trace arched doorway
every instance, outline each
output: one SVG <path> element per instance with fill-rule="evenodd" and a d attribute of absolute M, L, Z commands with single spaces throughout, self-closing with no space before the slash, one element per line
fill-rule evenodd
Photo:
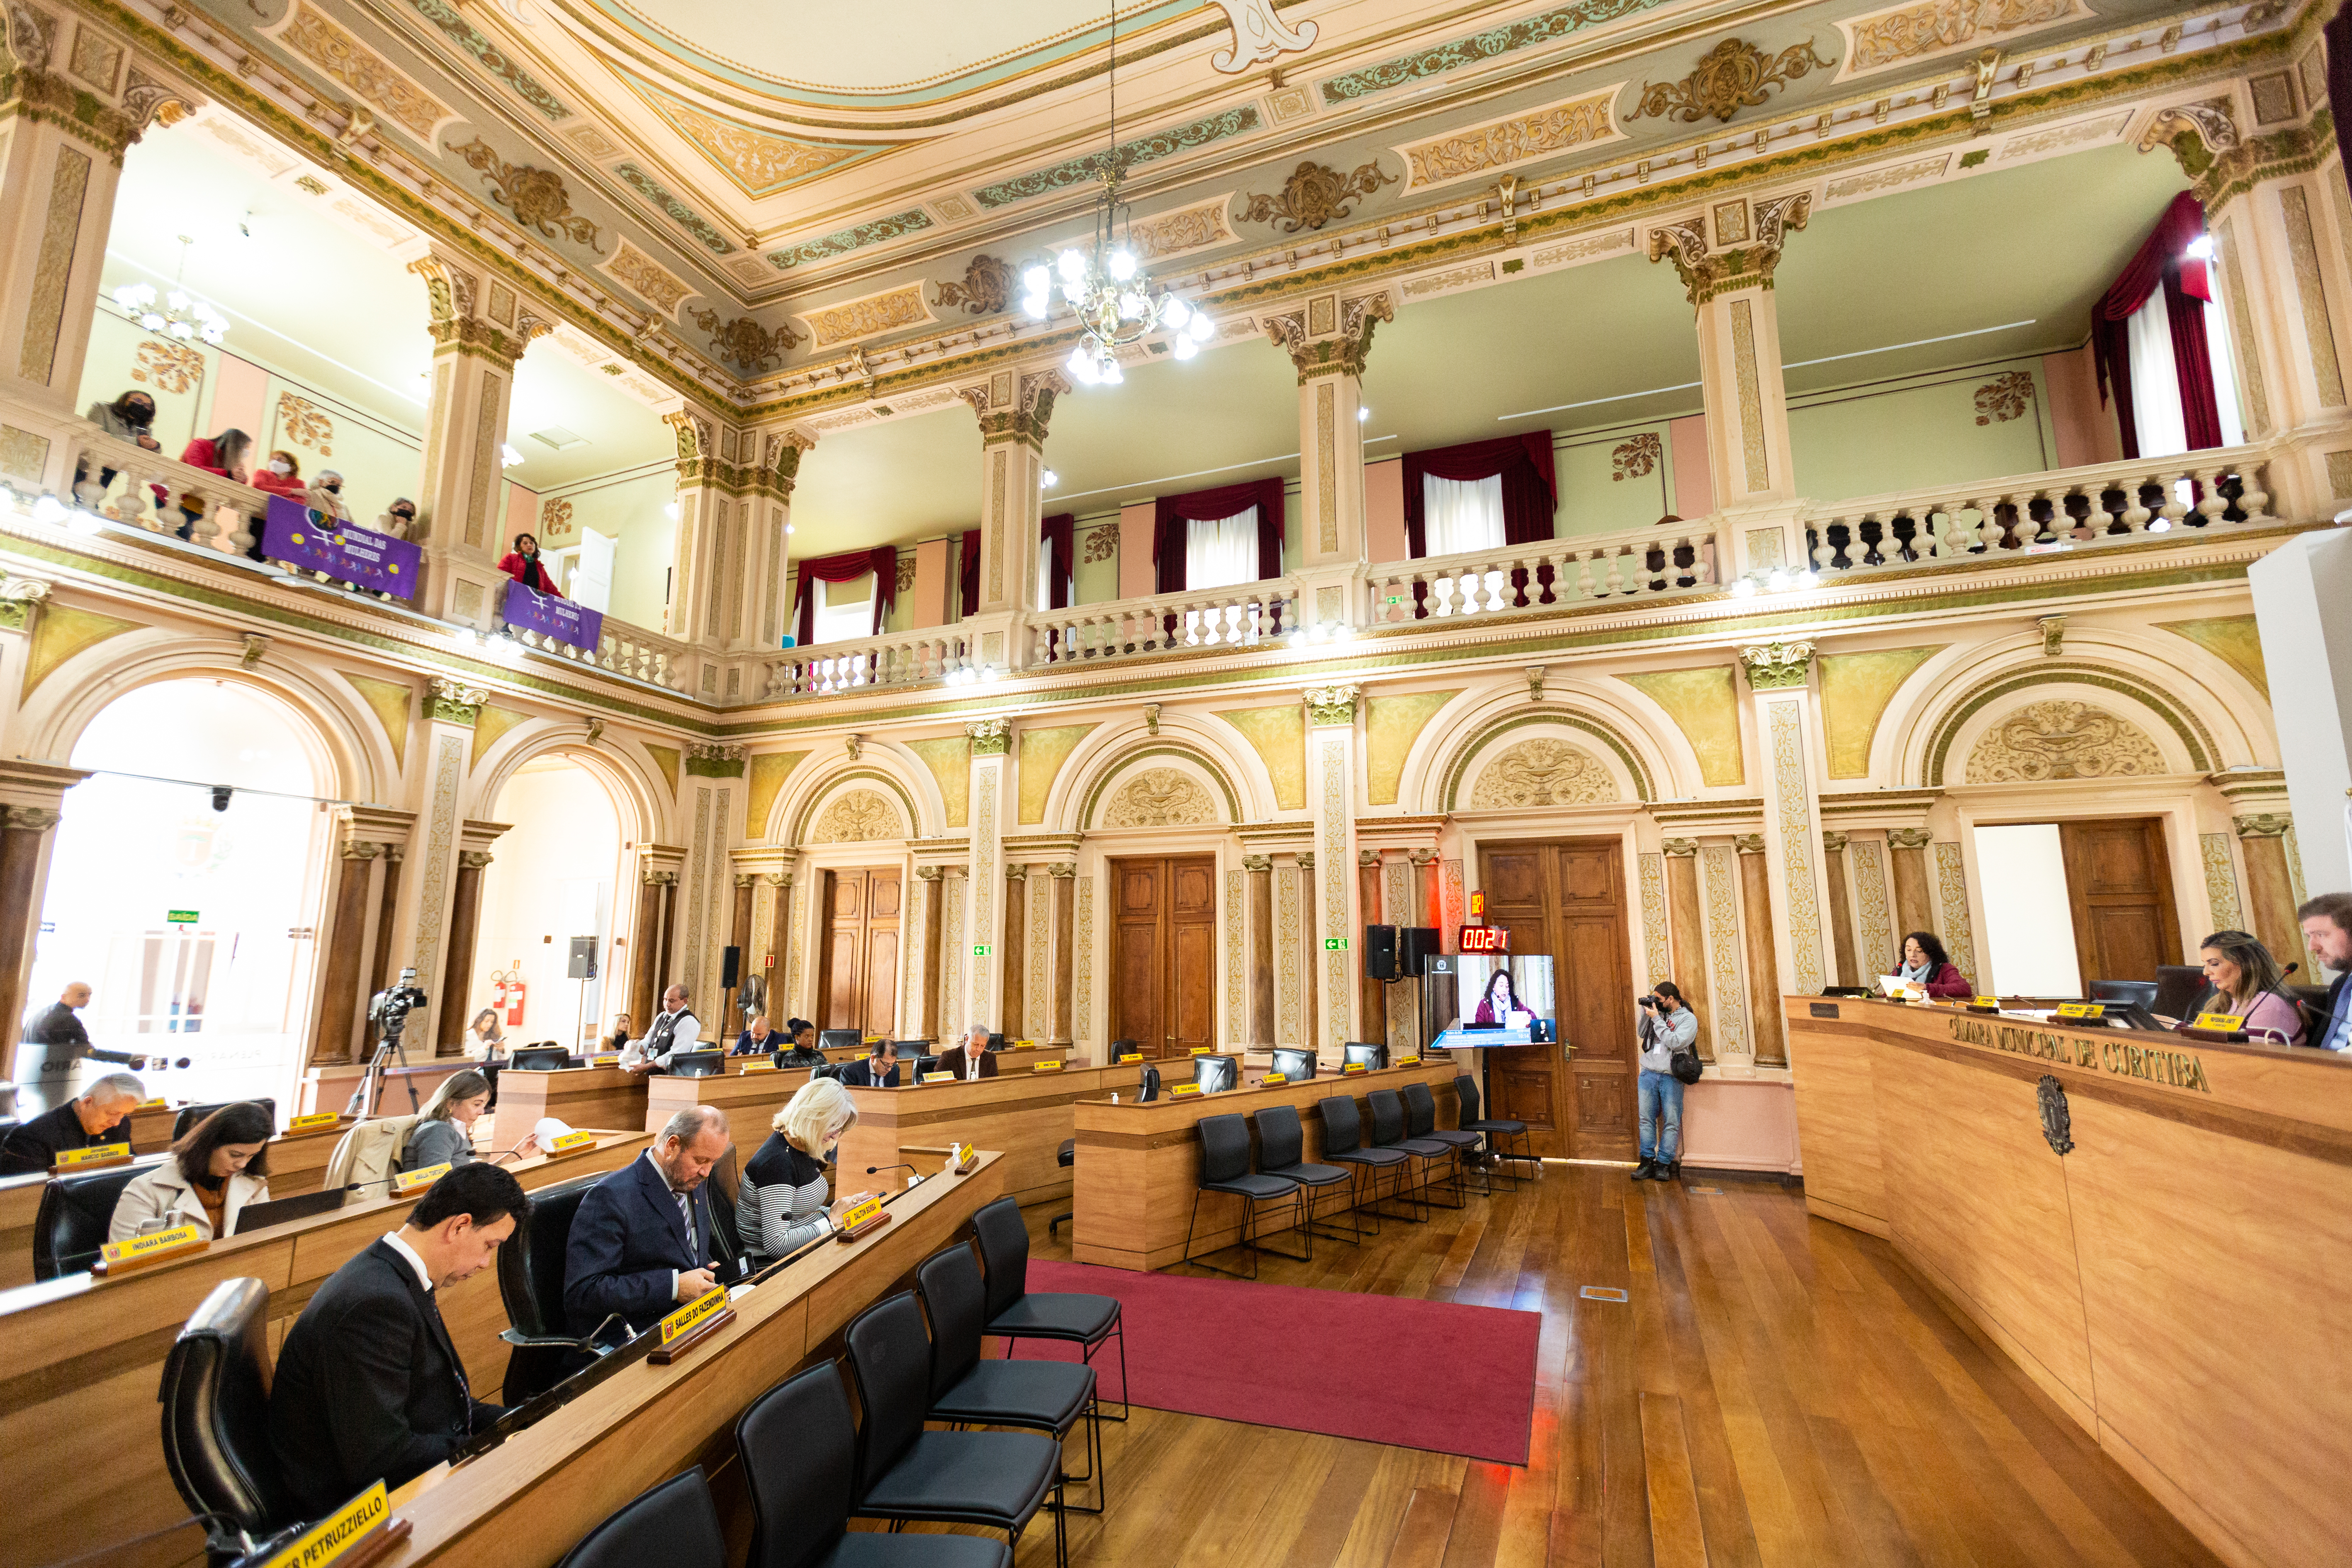
<path fill-rule="evenodd" d="M 302 1062 L 332 819 L 321 798 L 334 795 L 331 763 L 312 729 L 282 700 L 251 685 L 211 678 L 163 680 L 129 691 L 100 710 L 72 748 L 71 766 L 98 771 L 64 795 L 37 942 L 32 996 L 42 1008 L 77 980 L 94 987 L 82 1020 L 97 1047 L 150 1058 L 141 1075 L 151 1094 L 200 1101 L 268 1096 L 288 1109 Z M 116 1067 L 89 1060 L 45 1080 L 32 1095 L 47 1103 Z M 20 1052 L 20 1079 L 39 1072 L 32 1054 Z"/>
<path fill-rule="evenodd" d="M 484 873 L 468 1018 L 484 1007 L 499 1007 L 501 1028 L 509 1046 L 552 1040 L 576 1050 L 610 1019 L 604 994 L 613 965 L 612 939 L 623 833 L 620 815 L 605 781 L 575 758 L 556 752 L 525 763 L 499 788 L 494 819 L 513 825 L 492 846 L 493 859 Z M 572 941 L 593 938 L 594 976 L 582 980 L 568 973 Z"/>

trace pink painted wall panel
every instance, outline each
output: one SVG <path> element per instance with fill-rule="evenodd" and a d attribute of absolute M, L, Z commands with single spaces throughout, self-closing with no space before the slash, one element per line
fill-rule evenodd
<path fill-rule="evenodd" d="M 528 531 L 539 538 L 540 494 L 510 482 L 508 487 L 507 524 L 499 542 L 499 552 L 503 555 L 514 535 Z M 576 527 L 565 540 L 539 539 L 542 549 L 554 549 L 579 542 Z"/>
<path fill-rule="evenodd" d="M 1155 503 L 1147 501 L 1121 507 L 1119 517 L 1119 597 L 1126 598 L 1151 596 L 1156 591 L 1156 570 L 1153 554 Z"/>
<path fill-rule="evenodd" d="M 952 550 L 950 542 L 944 538 L 919 542 L 916 546 L 916 569 L 909 624 L 915 629 L 928 628 L 946 624 L 953 568 Z"/>
<path fill-rule="evenodd" d="M 1691 416 L 1671 421 L 1669 430 L 1674 471 L 1675 516 L 1694 521 L 1716 510 L 1705 416 Z"/>
<path fill-rule="evenodd" d="M 2091 349 L 2087 343 L 2078 350 L 2042 356 L 2042 372 L 2055 437 L 2054 466 L 2063 468 L 2122 460 L 2119 426 L 2112 405 L 2101 405 Z"/>
<path fill-rule="evenodd" d="M 1380 563 L 1402 561 L 1410 558 L 1403 510 L 1402 462 L 1399 459 L 1367 464 L 1364 469 L 1366 536 L 1370 562 Z"/>
<path fill-rule="evenodd" d="M 246 431 L 258 443 L 265 441 L 269 434 L 265 418 L 265 403 L 270 374 L 260 366 L 224 352 L 218 355 L 214 394 L 206 428 L 197 434 L 210 435 L 233 426 Z"/>

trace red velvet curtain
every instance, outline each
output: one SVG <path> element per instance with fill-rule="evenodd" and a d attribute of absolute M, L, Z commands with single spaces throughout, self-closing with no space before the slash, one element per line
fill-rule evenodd
<path fill-rule="evenodd" d="M 1043 518 L 1041 521 L 1041 547 L 1047 551 L 1049 602 L 1045 608 L 1060 609 L 1069 607 L 1073 587 L 1075 514 L 1066 513 Z"/>
<path fill-rule="evenodd" d="M 894 603 L 897 590 L 897 548 L 886 545 L 819 558 L 808 558 L 799 562 L 794 634 L 796 646 L 806 647 L 813 641 L 815 604 L 813 586 L 817 582 L 835 583 L 852 581 L 870 572 L 875 577 L 870 635 L 877 635 Z"/>
<path fill-rule="evenodd" d="M 1501 477 L 1506 544 L 1517 544 L 1553 538 L 1556 489 L 1551 432 L 1548 429 L 1517 436 L 1404 454 L 1402 479 L 1404 514 L 1410 556 L 1426 555 L 1423 477 L 1429 476 L 1462 482 Z"/>
<path fill-rule="evenodd" d="M 1285 480 L 1276 478 L 1177 495 L 1155 497 L 1154 558 L 1157 593 L 1180 593 L 1187 587 L 1186 564 L 1190 521 L 1216 521 L 1236 515 L 1254 505 L 1257 510 L 1257 574 L 1261 580 L 1282 575 L 1282 540 L 1286 519 Z"/>
<path fill-rule="evenodd" d="M 2221 433 L 2202 310 L 2211 295 L 2205 264 L 2184 258 L 2188 246 L 2206 233 L 2202 207 L 2193 194 L 2182 192 L 2172 200 L 2142 246 L 2094 309 L 2092 343 L 2103 403 L 2113 393 L 2124 456 L 2133 459 L 2141 456 L 2133 402 L 2133 385 L 2128 350 L 2128 320 L 2159 287 L 2163 289 L 2188 443 L 2191 450 L 2221 446 Z"/>
<path fill-rule="evenodd" d="M 975 614 L 978 605 L 981 531 L 976 528 L 962 532 L 959 554 L 959 571 L 961 616 L 968 617 Z"/>
<path fill-rule="evenodd" d="M 2339 175 L 2352 181 L 2352 9 L 2342 10 L 2322 28 L 2325 44 L 2326 91 L 2341 162 Z"/>

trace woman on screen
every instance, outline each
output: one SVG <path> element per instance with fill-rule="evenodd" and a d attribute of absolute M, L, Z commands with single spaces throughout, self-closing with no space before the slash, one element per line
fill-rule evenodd
<path fill-rule="evenodd" d="M 1489 980 L 1473 1019 L 1477 1024 L 1525 1026 L 1533 1016 L 1517 996 L 1515 985 L 1507 966 L 1498 965 Z"/>

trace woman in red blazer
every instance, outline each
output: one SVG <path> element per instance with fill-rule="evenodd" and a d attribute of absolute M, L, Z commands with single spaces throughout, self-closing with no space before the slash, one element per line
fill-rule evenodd
<path fill-rule="evenodd" d="M 512 550 L 499 562 L 499 569 L 515 580 L 542 594 L 551 596 L 562 596 L 542 562 L 535 537 L 527 532 L 515 536 Z"/>
<path fill-rule="evenodd" d="M 1919 931 L 1906 934 L 1902 958 L 1892 975 L 1923 987 L 1929 997 L 1967 997 L 1975 994 L 1970 984 L 1950 962 L 1940 941 L 1933 932 Z"/>

